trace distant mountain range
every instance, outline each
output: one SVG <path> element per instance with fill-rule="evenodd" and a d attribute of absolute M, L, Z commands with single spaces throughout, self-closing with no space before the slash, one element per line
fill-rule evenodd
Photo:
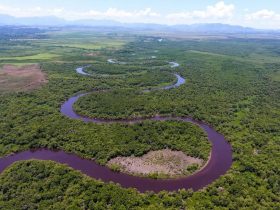
<path fill-rule="evenodd" d="M 246 27 L 216 23 L 203 24 L 181 25 L 174 25 L 170 26 L 157 24 L 135 23 L 121 23 L 116 21 L 110 20 L 93 20 L 89 19 L 70 21 L 60 18 L 54 16 L 36 17 L 29 17 L 19 18 L 7 15 L 0 15 L 0 26 L 8 25 L 25 26 L 84 26 L 97 27 L 95 26 L 102 27 L 115 27 L 132 28 L 154 30 L 167 30 L 188 32 L 211 33 L 252 33 L 261 32 L 265 31 Z"/>

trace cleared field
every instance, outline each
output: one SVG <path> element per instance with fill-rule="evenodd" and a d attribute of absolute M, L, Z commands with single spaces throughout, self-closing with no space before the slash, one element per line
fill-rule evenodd
<path fill-rule="evenodd" d="M 39 87 L 43 84 L 47 82 L 46 75 L 40 70 L 39 65 L 33 64 L 35 65 L 22 66 L 4 65 L 0 71 L 0 91 L 3 92 L 15 92 L 31 90 L 35 89 Z"/>
<path fill-rule="evenodd" d="M 97 50 L 109 48 L 110 49 L 119 49 L 121 48 L 130 41 L 133 39 L 129 38 L 125 38 L 121 37 L 113 38 L 105 37 L 101 35 L 97 35 L 93 33 L 86 34 L 79 34 L 79 36 L 78 36 L 74 33 L 75 34 L 64 33 L 60 34 L 52 33 L 54 34 L 50 34 L 50 39 L 41 40 L 37 40 L 30 42 L 36 45 L 42 47 L 59 47 L 74 48 L 88 50 Z"/>
<path fill-rule="evenodd" d="M 84 49 L 91 49 L 96 50 L 94 49 L 111 48 L 120 48 L 126 43 L 124 42 L 120 42 L 118 41 L 114 42 L 110 41 L 112 42 L 102 43 L 78 43 L 70 44 L 72 43 L 62 44 L 58 46 L 68 47 Z"/>
<path fill-rule="evenodd" d="M 221 54 L 209 52 L 204 51 L 192 50 L 188 50 L 187 53 L 200 54 L 198 55 L 207 56 L 213 56 L 222 58 L 227 59 L 234 59 L 238 61 L 248 61 L 253 62 L 257 64 L 261 64 L 269 62 L 274 63 L 279 63 L 279 58 L 275 56 L 268 56 L 260 54 L 254 53 L 250 54 L 246 56 L 240 57 L 242 56 L 233 56 Z"/>
<path fill-rule="evenodd" d="M 273 81 L 278 81 L 279 83 L 280 79 L 280 71 L 277 72 L 273 73 L 272 72 L 271 76 L 270 76 Z"/>
<path fill-rule="evenodd" d="M 91 58 L 94 55 L 110 51 L 118 51 L 134 39 L 133 37 L 121 36 L 108 37 L 102 33 L 88 32 L 89 33 L 63 32 L 51 32 L 46 34 L 46 37 L 39 39 L 22 38 L 16 39 L 11 39 L 8 41 L 0 41 L 1 50 L 0 53 L 0 65 L 10 64 L 19 66 L 47 62 L 72 62 L 73 60 L 88 63 L 92 61 Z M 104 60 L 108 58 L 102 59 L 99 55 L 100 60 Z"/>
<path fill-rule="evenodd" d="M 48 53 L 42 53 L 33 55 L 25 56 L 9 57 L 2 57 L 0 58 L 0 62 L 2 61 L 13 60 L 18 61 L 35 60 L 47 60 L 55 58 L 57 58 L 59 55 Z"/>

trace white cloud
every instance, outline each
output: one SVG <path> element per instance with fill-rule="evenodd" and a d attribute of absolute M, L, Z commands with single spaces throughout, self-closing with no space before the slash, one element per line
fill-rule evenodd
<path fill-rule="evenodd" d="M 40 16 L 44 16 L 57 15 L 55 16 L 63 15 L 64 8 L 56 8 L 46 9 L 39 6 L 35 6 L 30 8 L 22 8 L 12 7 L 4 5 L 0 5 L 0 14 L 5 14 L 17 17 L 27 17 Z"/>
<path fill-rule="evenodd" d="M 123 22 L 150 22 L 148 23 L 154 22 L 158 22 L 158 20 L 161 16 L 161 14 L 154 12 L 151 8 L 147 8 L 142 10 L 128 11 L 115 8 L 110 8 L 104 11 L 92 10 L 85 11 L 83 12 L 63 11 L 60 16 L 61 17 L 71 20 L 84 19 L 99 19 L 97 20 L 108 19 Z"/>
<path fill-rule="evenodd" d="M 246 14 L 244 18 L 244 23 L 253 27 L 264 28 L 269 28 L 271 29 L 280 28 L 280 14 L 275 12 L 275 11 L 264 9 L 257 11 L 252 13 Z"/>
<path fill-rule="evenodd" d="M 109 8 L 103 11 L 97 10 L 93 8 L 88 8 L 88 10 L 81 11 L 77 10 L 68 10 L 64 8 L 47 8 L 35 5 L 31 8 L 25 7 L 14 7 L 7 5 L 0 4 L 0 14 L 6 14 L 18 17 L 50 16 L 55 16 L 69 20 L 86 19 L 109 19 L 122 22 L 137 22 L 150 23 L 173 24 L 181 24 L 204 23 L 214 22 L 236 24 L 260 28 L 280 28 L 280 13 L 271 10 L 265 9 L 253 12 L 246 8 L 240 8 L 236 11 L 234 4 L 226 3 L 223 1 L 218 1 L 217 3 L 208 6 L 200 10 L 186 10 L 170 13 L 159 13 L 150 8 L 141 9 L 132 11 L 125 10 L 117 8 Z"/>
<path fill-rule="evenodd" d="M 249 20 L 267 20 L 280 19 L 280 14 L 278 14 L 275 12 L 271 10 L 264 9 L 250 14 L 248 14 L 246 15 L 246 19 Z"/>
<path fill-rule="evenodd" d="M 115 8 L 110 8 L 105 11 L 90 10 L 86 11 L 79 11 L 81 12 L 65 10 L 64 8 L 42 8 L 38 6 L 31 8 L 17 8 L 11 7 L 4 5 L 0 5 L 0 14 L 6 14 L 11 15 L 17 17 L 22 17 L 45 16 L 52 16 L 52 15 L 67 19 L 84 19 L 88 18 L 99 19 L 111 19 L 130 22 L 134 21 L 138 21 L 142 19 L 147 21 L 149 19 L 157 18 L 161 16 L 159 13 L 155 12 L 150 8 L 148 8 L 141 10 L 128 11 Z"/>
<path fill-rule="evenodd" d="M 214 5 L 206 6 L 208 7 L 204 10 L 186 11 L 185 12 L 173 13 L 167 15 L 166 18 L 172 22 L 179 22 L 198 21 L 208 20 L 208 22 L 227 19 L 232 18 L 234 14 L 235 6 L 232 4 L 225 4 L 224 1 L 219 1 L 221 2 L 218 2 Z"/>
<path fill-rule="evenodd" d="M 82 14 L 85 16 L 89 16 L 93 18 L 116 18 L 120 19 L 125 18 L 132 18 L 151 17 L 159 17 L 160 15 L 159 13 L 153 12 L 151 8 L 147 8 L 143 10 L 136 10 L 131 12 L 114 8 L 110 8 L 104 12 L 94 10 L 90 10 L 89 12 Z"/>
<path fill-rule="evenodd" d="M 229 4 L 227 5 L 222 1 L 221 1 L 212 6 L 208 6 L 206 11 L 203 13 L 205 13 L 205 17 L 212 17 L 225 18 L 232 17 L 233 15 L 234 9 L 235 11 L 235 6 L 233 4 Z"/>
<path fill-rule="evenodd" d="M 20 8 L 11 7 L 4 5 L 0 5 L 0 13 L 5 14 L 11 14 L 9 15 L 15 14 L 19 12 L 20 12 Z"/>

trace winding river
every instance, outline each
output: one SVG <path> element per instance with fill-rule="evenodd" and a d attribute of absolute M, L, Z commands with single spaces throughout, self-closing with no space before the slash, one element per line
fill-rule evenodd
<path fill-rule="evenodd" d="M 61 113 L 66 116 L 72 119 L 81 120 L 85 122 L 100 123 L 122 123 L 126 124 L 137 123 L 146 120 L 160 121 L 175 120 L 193 123 L 205 131 L 212 146 L 210 158 L 205 166 L 201 170 L 196 173 L 184 178 L 159 180 L 134 176 L 122 173 L 115 172 L 104 166 L 99 165 L 95 161 L 82 158 L 74 154 L 70 154 L 63 151 L 56 151 L 45 149 L 39 149 L 20 152 L 6 157 L 0 158 L 0 173 L 16 161 L 33 159 L 46 160 L 51 160 L 59 163 L 66 164 L 74 169 L 81 171 L 82 173 L 95 179 L 99 179 L 105 182 L 111 182 L 118 183 L 123 187 L 130 188 L 128 187 L 136 188 L 139 192 L 151 191 L 158 192 L 162 190 L 173 191 L 184 188 L 187 189 L 199 190 L 211 183 L 227 172 L 231 166 L 232 162 L 232 148 L 223 135 L 214 130 L 211 126 L 206 123 L 199 121 L 197 121 L 189 117 L 166 117 L 160 116 L 145 118 L 140 118 L 129 120 L 109 120 L 83 117 L 76 113 L 73 108 L 73 104 L 81 97 L 90 93 L 84 93 L 72 97 L 61 106 Z M 179 74 L 173 74 L 177 77 L 177 81 L 175 84 L 160 88 L 166 90 L 178 87 L 186 82 Z M 90 75 L 82 70 L 84 68 L 76 68 L 77 73 L 87 76 Z M 171 65 L 176 67 L 180 65 L 174 62 L 170 62 Z"/>

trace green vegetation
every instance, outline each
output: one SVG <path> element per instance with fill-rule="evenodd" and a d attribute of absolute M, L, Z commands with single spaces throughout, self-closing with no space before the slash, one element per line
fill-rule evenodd
<path fill-rule="evenodd" d="M 125 43 L 126 42 L 106 42 L 106 40 L 103 41 L 105 42 L 101 41 L 100 43 L 87 43 L 87 42 L 84 44 L 76 43 L 78 44 L 68 44 L 70 43 L 64 44 L 58 43 L 58 46 L 65 47 L 77 48 L 82 49 L 100 49 L 108 47 L 114 48 L 118 48 L 122 47 Z"/>
<path fill-rule="evenodd" d="M 181 191 L 176 193 L 163 192 L 156 194 L 150 193 L 140 194 L 133 190 L 124 189 L 114 184 L 104 184 L 86 177 L 62 165 L 46 161 L 24 161 L 13 165 L 6 171 L 0 175 L 0 206 L 4 209 L 51 209 L 184 209 L 280 209 L 279 155 L 280 147 L 280 84 L 277 76 L 279 71 L 279 40 L 247 39 L 205 40 L 166 40 L 160 44 L 154 37 L 128 35 L 114 35 L 102 32 L 72 33 L 49 31 L 35 37 L 42 39 L 47 37 L 51 40 L 9 40 L 6 33 L 0 38 L 1 46 L 0 57 L 14 57 L 0 63 L 25 63 L 25 60 L 18 61 L 17 57 L 38 55 L 48 53 L 60 56 L 55 58 L 42 59 L 41 64 L 43 71 L 47 73 L 49 82 L 40 89 L 26 93 L 1 93 L 0 108 L 0 156 L 32 148 L 44 147 L 61 149 L 88 158 L 95 158 L 100 164 L 106 164 L 109 159 L 120 155 L 127 156 L 132 154 L 139 156 L 151 150 L 166 148 L 181 150 L 189 155 L 206 159 L 210 149 L 203 132 L 197 127 L 187 123 L 173 122 L 145 122 L 133 125 L 112 124 L 108 125 L 98 125 L 69 119 L 61 115 L 59 108 L 64 101 L 78 92 L 86 92 L 92 90 L 111 90 L 98 94 L 94 93 L 80 99 L 75 107 L 80 113 L 111 118 L 142 116 L 148 116 L 158 113 L 165 115 L 187 116 L 206 121 L 227 138 L 233 147 L 234 162 L 230 171 L 203 190 L 196 192 Z M 81 40 L 85 38 L 95 43 L 104 38 L 111 40 L 129 40 L 122 48 L 104 47 L 92 50 L 80 48 L 60 47 L 55 44 L 63 40 L 71 45 L 71 39 Z M 189 81 L 178 89 L 145 93 L 140 90 L 154 86 L 171 83 L 174 79 L 170 72 L 178 72 Z M 86 77 L 76 74 L 75 67 L 97 63 L 101 66 L 87 70 L 99 74 L 108 74 L 108 77 L 98 76 Z M 108 57 L 129 63 L 127 67 L 118 64 L 115 71 L 113 66 L 103 71 L 101 65 L 110 66 L 107 62 Z M 165 61 L 175 61 L 181 64 L 180 68 L 170 69 Z M 25 29 L 17 38 L 24 39 L 34 32 L 26 33 Z M 84 56 L 89 53 L 98 53 L 97 56 Z M 33 62 L 39 62 L 38 56 Z M 148 60 L 155 55 L 156 59 Z M 26 60 L 28 64 L 33 60 Z"/>
<path fill-rule="evenodd" d="M 122 88 L 126 87 L 131 89 L 135 87 L 139 88 L 146 89 L 168 85 L 176 82 L 176 77 L 167 71 L 171 68 L 168 66 L 162 66 L 151 68 L 146 67 L 151 63 L 146 63 L 141 65 L 133 63 L 129 65 L 123 64 L 111 64 L 94 62 L 91 66 L 87 67 L 84 71 L 90 74 L 94 77 L 98 77 L 104 79 L 111 80 L 109 79 L 119 80 L 119 82 L 126 82 Z"/>
<path fill-rule="evenodd" d="M 166 179 L 170 178 L 170 176 L 166 174 L 162 173 L 151 173 L 147 175 L 149 176 L 147 177 L 154 179 Z"/>
<path fill-rule="evenodd" d="M 157 104 L 157 100 L 153 97 L 151 93 L 148 93 L 130 90 L 116 90 L 109 92 L 95 92 L 82 98 L 74 105 L 75 110 L 82 115 L 86 116 L 102 118 L 108 119 L 133 118 L 151 116 L 158 114 Z M 149 115 L 146 114 L 149 113 Z"/>
<path fill-rule="evenodd" d="M 187 198 L 192 192 L 181 191 L 180 194 L 171 194 L 168 196 L 164 194 L 155 195 L 153 194 L 140 194 L 132 189 L 124 189 L 114 184 L 105 184 L 82 175 L 78 172 L 68 168 L 62 165 L 56 164 L 50 161 L 27 161 L 16 163 L 13 167 L 8 169 L 0 178 L 0 206 L 4 209 L 101 209 L 151 209 L 158 208 L 163 209 L 168 208 L 173 209 L 179 206 L 184 207 L 182 198 Z M 176 201 L 177 205 L 172 204 Z"/>
<path fill-rule="evenodd" d="M 14 64 L 21 65 L 27 63 L 31 64 L 51 61 L 62 62 L 60 61 L 69 62 L 76 61 L 78 60 L 88 62 L 96 61 L 96 56 L 90 56 L 98 52 L 105 52 L 108 50 L 115 50 L 119 49 L 127 43 L 133 40 L 133 36 L 122 35 L 114 37 L 101 32 L 95 33 L 96 32 L 82 33 L 71 30 L 44 30 L 33 28 L 17 27 L 19 28 L 7 27 L 0 27 L 1 32 L 0 35 L 0 43 L 1 47 L 0 56 L 0 65 L 7 64 Z M 99 56 L 98 60 L 104 61 L 106 58 Z"/>
<path fill-rule="evenodd" d="M 188 175 L 194 173 L 196 171 L 198 171 L 196 170 L 200 167 L 199 166 L 198 164 L 193 164 L 189 166 L 185 169 L 185 174 Z"/>
<path fill-rule="evenodd" d="M 112 170 L 116 172 L 120 172 L 121 170 L 121 166 L 117 164 L 110 164 L 108 167 Z"/>
<path fill-rule="evenodd" d="M 1 57 L 1 60 L 0 61 L 5 61 L 9 60 L 10 62 L 10 60 L 21 61 L 36 60 L 41 61 L 45 60 L 49 60 L 57 57 L 58 55 L 47 53 L 43 53 L 39 54 L 26 56 L 10 57 Z"/>
<path fill-rule="evenodd" d="M 5 126 L 7 132 L 1 137 L 2 141 L 5 145 L 1 151 L 3 155 L 7 154 L 12 151 L 17 151 L 29 148 L 34 148 L 45 147 L 58 149 L 62 149 L 66 151 L 73 152 L 89 159 L 93 158 L 101 164 L 106 164 L 108 160 L 117 156 L 129 156 L 131 155 L 140 156 L 151 150 L 157 150 L 167 148 L 184 151 L 187 155 L 207 159 L 210 152 L 210 145 L 206 138 L 205 134 L 197 127 L 189 123 L 171 122 L 168 123 L 147 121 L 139 124 L 131 125 L 122 125 L 118 124 L 108 125 L 98 125 L 86 124 L 82 122 L 75 122 L 70 121 L 66 122 L 64 117 L 56 117 L 52 115 L 50 110 L 42 109 L 40 115 L 44 115 L 44 111 L 52 116 L 47 116 L 35 117 L 36 114 L 32 115 L 33 119 L 24 118 L 31 123 L 22 126 L 20 124 L 12 124 L 13 128 L 3 123 L 2 126 Z M 13 144 L 5 144 L 10 140 L 11 134 L 16 137 Z M 44 119 L 44 124 L 40 124 L 40 119 Z M 27 132 L 32 129 L 32 133 Z"/>

